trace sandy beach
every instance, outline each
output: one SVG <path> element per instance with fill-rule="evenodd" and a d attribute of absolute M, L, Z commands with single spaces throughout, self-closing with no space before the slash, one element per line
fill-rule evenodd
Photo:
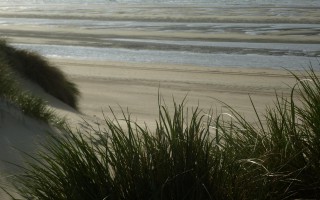
<path fill-rule="evenodd" d="M 294 80 L 288 72 L 284 70 L 256 69 L 230 68 L 226 69 L 221 67 L 211 68 L 195 66 L 185 66 L 171 65 L 131 63 L 96 61 L 85 61 L 62 59 L 51 59 L 50 61 L 62 70 L 79 86 L 82 96 L 80 100 L 80 110 L 88 118 L 102 120 L 102 110 L 106 114 L 110 116 L 109 106 L 114 110 L 116 114 L 120 114 L 122 109 L 126 112 L 128 107 L 133 119 L 141 123 L 153 124 L 157 118 L 158 94 L 164 99 L 169 107 L 173 107 L 172 103 L 173 97 L 177 102 L 181 102 L 186 96 L 186 103 L 189 108 L 198 106 L 205 112 L 209 113 L 210 108 L 215 113 L 226 112 L 226 107 L 218 101 L 224 102 L 232 106 L 252 120 L 254 120 L 254 112 L 249 99 L 250 94 L 258 111 L 263 112 L 267 105 L 271 105 L 273 100 L 275 100 L 275 91 L 286 96 L 289 95 L 290 89 L 288 85 L 294 85 Z"/>
<path fill-rule="evenodd" d="M 52 107 L 59 116 L 67 118 L 72 126 L 79 128 L 84 121 L 103 123 L 105 116 L 112 118 L 112 110 L 118 119 L 122 119 L 122 112 L 131 114 L 131 119 L 141 125 L 147 124 L 150 129 L 154 129 L 158 114 L 159 99 L 171 109 L 174 101 L 180 103 L 185 99 L 186 106 L 190 109 L 199 107 L 203 113 L 215 116 L 229 111 L 225 104 L 229 105 L 252 122 L 256 121 L 255 112 L 250 100 L 251 96 L 258 114 L 263 115 L 267 106 L 272 107 L 276 92 L 280 96 L 288 97 L 295 80 L 287 69 L 295 71 L 311 65 L 319 64 L 320 48 L 320 16 L 319 7 L 310 5 L 298 6 L 272 4 L 254 5 L 245 4 L 233 5 L 202 4 L 192 3 L 184 5 L 180 4 L 150 4 L 111 3 L 107 5 L 101 4 L 62 3 L 58 4 L 51 3 L 38 5 L 28 4 L 17 6 L 13 3 L 7 5 L 0 2 L 0 39 L 4 39 L 14 46 L 40 53 L 52 64 L 63 71 L 79 88 L 81 95 L 79 102 L 79 112 L 44 92 L 40 87 L 26 82 L 20 83 L 24 88 L 41 97 Z M 40 125 L 19 113 L 14 115 L 5 104 L 0 104 L 0 108 L 5 113 L 0 131 L 5 132 L 0 142 L 4 146 L 0 158 L 4 159 L 12 157 L 12 161 L 22 162 L 23 158 L 19 152 L 13 151 L 10 145 L 21 147 L 23 151 L 31 152 L 36 149 L 31 143 L 41 134 L 33 130 Z M 21 132 L 28 127 L 27 135 L 11 134 L 10 131 Z M 0 165 L 0 172 L 11 168 L 6 165 Z M 95 57 L 96 50 L 103 55 Z M 0 198 L 4 198 L 5 194 L 0 193 Z M 110 57 L 102 57 L 110 52 Z M 79 54 L 70 54 L 77 50 Z M 197 58 L 197 62 L 191 62 Z"/>

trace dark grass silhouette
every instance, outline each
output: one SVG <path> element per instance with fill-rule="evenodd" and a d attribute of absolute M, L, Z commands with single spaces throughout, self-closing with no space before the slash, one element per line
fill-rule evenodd
<path fill-rule="evenodd" d="M 0 101 L 3 102 L 14 105 L 16 107 L 20 110 L 25 114 L 31 117 L 47 122 L 57 122 L 58 118 L 54 114 L 52 110 L 48 108 L 46 103 L 41 99 L 27 92 L 22 91 L 19 87 L 18 83 L 16 82 L 15 77 L 8 66 L 0 61 Z"/>
<path fill-rule="evenodd" d="M 156 130 L 152 131 L 146 127 L 142 127 L 131 121 L 129 114 L 123 114 L 124 125 L 120 125 L 120 120 L 106 118 L 104 124 L 91 125 L 87 124 L 75 131 L 65 127 L 61 129 L 65 134 L 61 136 L 51 135 L 48 143 L 43 146 L 44 150 L 39 153 L 40 157 L 29 157 L 31 161 L 23 174 L 16 176 L 14 180 L 21 195 L 27 199 L 102 199 L 240 199 L 320 199 L 320 164 L 319 160 L 320 150 L 320 80 L 311 68 L 303 79 L 295 75 L 298 83 L 292 87 L 292 96 L 288 98 L 276 95 L 274 107 L 267 109 L 263 118 L 256 113 L 257 119 L 257 124 L 250 123 L 232 107 L 226 105 L 229 109 L 229 114 L 223 114 L 213 117 L 198 109 L 188 110 L 183 103 L 179 104 L 174 103 L 174 110 L 170 111 L 165 105 L 159 104 L 159 117 Z"/>
<path fill-rule="evenodd" d="M 8 45 L 5 41 L 0 41 L 0 56 L 1 62 L 5 64 L 13 70 L 13 71 L 37 84 L 41 87 L 48 93 L 55 97 L 74 108 L 77 109 L 78 99 L 80 94 L 79 91 L 74 83 L 70 82 L 62 72 L 62 71 L 57 68 L 53 66 L 41 56 L 35 53 L 23 50 L 16 49 Z"/>

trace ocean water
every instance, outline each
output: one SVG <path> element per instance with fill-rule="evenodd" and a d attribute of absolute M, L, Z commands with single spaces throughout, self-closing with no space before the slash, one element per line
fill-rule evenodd
<path fill-rule="evenodd" d="M 303 69 L 310 65 L 315 66 L 319 66 L 319 61 L 316 57 L 300 56 L 289 56 L 285 55 L 281 56 L 250 54 L 241 55 L 237 54 L 215 53 L 216 54 L 189 52 L 177 51 L 142 50 L 134 50 L 119 48 L 106 48 L 73 46 L 57 45 L 22 44 L 12 44 L 17 48 L 30 50 L 49 57 L 61 57 L 81 59 L 104 60 L 109 60 L 123 62 L 154 63 L 186 65 L 212 67 L 234 67 L 265 68 L 282 69 L 280 68 L 295 69 Z"/>
<path fill-rule="evenodd" d="M 320 0 L 1 0 L 0 4 L 32 4 L 57 4 L 66 3 L 68 4 L 73 3 L 80 4 L 78 3 L 84 4 L 82 3 L 88 4 L 121 3 L 140 3 L 167 4 L 185 3 L 200 4 L 202 3 L 218 5 L 252 5 L 250 6 L 259 5 L 291 5 L 298 6 L 296 5 L 305 6 L 320 6 Z"/>
<path fill-rule="evenodd" d="M 23 37 L 38 38 L 48 42 L 43 44 L 23 42 L 25 44 L 14 43 L 15 47 L 36 51 L 44 56 L 131 62 L 176 64 L 215 67 L 258 67 L 300 69 L 309 65 L 319 66 L 320 48 L 320 23 L 316 23 L 320 13 L 320 0 L 0 0 L 0 28 L 2 28 L 2 35 L 8 38 Z M 240 15 L 249 19 L 258 16 L 270 16 L 276 19 L 296 17 L 304 14 L 301 9 L 311 21 L 294 23 L 264 21 L 260 22 L 245 21 L 239 22 L 229 21 L 215 22 L 186 20 L 189 16 L 196 17 L 209 16 L 213 13 L 217 16 L 222 15 L 235 17 Z M 228 41 L 213 40 L 208 37 L 188 39 L 188 34 L 212 35 L 217 34 L 237 34 L 241 37 L 288 35 L 298 39 L 294 42 L 286 41 L 252 41 L 246 42 L 239 39 Z M 62 35 L 54 30 L 65 29 L 79 30 L 80 33 Z M 133 31 L 150 33 L 147 38 L 143 35 L 133 36 L 129 34 L 120 35 L 129 31 Z M 318 39 L 318 43 L 300 42 L 306 35 Z M 24 31 L 5 29 L 10 26 L 17 27 L 27 27 Z M 165 37 L 170 34 L 181 34 L 182 36 Z M 92 30 L 101 33 L 91 36 Z M 57 42 L 57 38 L 68 42 Z M 176 21 L 181 15 L 184 20 Z M 186 15 L 184 8 L 191 12 Z M 113 34 L 108 34 L 114 30 L 118 30 Z M 156 16 L 152 20 L 147 18 Z M 155 33 L 160 36 L 151 36 Z M 20 17 L 14 16 L 16 12 Z"/>

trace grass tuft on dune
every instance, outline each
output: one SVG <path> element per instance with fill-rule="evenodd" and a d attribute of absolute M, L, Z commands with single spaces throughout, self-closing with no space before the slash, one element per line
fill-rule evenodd
<path fill-rule="evenodd" d="M 13 105 L 23 112 L 25 114 L 31 117 L 47 122 L 55 122 L 57 119 L 52 110 L 48 108 L 44 100 L 20 89 L 15 79 L 13 74 L 7 65 L 0 62 L 0 100 Z"/>
<path fill-rule="evenodd" d="M 27 199 L 78 199 L 188 199 L 319 199 L 320 189 L 320 115 L 320 80 L 311 68 L 305 77 L 295 75 L 297 82 L 292 88 L 292 95 L 288 99 L 276 94 L 274 107 L 267 108 L 264 118 L 256 113 L 257 124 L 250 123 L 232 107 L 226 105 L 229 109 L 229 113 L 219 115 L 215 117 L 198 109 L 188 110 L 183 103 L 179 104 L 174 103 L 174 110 L 170 110 L 164 105 L 160 103 L 159 108 L 159 117 L 156 130 L 152 131 L 146 127 L 140 126 L 130 120 L 130 114 L 123 114 L 123 121 L 115 118 L 105 118 L 105 122 L 95 126 L 88 124 L 75 131 L 67 128 L 62 129 L 67 134 L 60 136 L 52 135 L 49 143 L 44 146 L 38 157 L 30 157 L 32 161 L 23 174 L 16 176 L 15 181 L 19 193 Z"/>
<path fill-rule="evenodd" d="M 65 103 L 72 107 L 77 109 L 78 99 L 80 94 L 75 84 L 69 81 L 63 73 L 59 69 L 55 67 L 50 65 L 44 58 L 39 55 L 35 53 L 24 50 L 17 49 L 9 45 L 4 41 L 0 41 L 0 55 L 1 63 L 6 65 L 13 72 L 27 79 L 32 81 L 37 84 L 41 87 L 48 93 Z"/>
<path fill-rule="evenodd" d="M 32 81 L 42 87 L 47 93 L 51 94 L 66 103 L 75 108 L 77 107 L 79 92 L 75 85 L 67 79 L 61 71 L 52 66 L 37 54 L 22 50 L 18 50 L 10 46 L 4 41 L 0 41 L 0 100 L 13 105 L 23 112 L 25 114 L 31 117 L 47 122 L 62 123 L 62 121 L 55 115 L 53 110 L 49 108 L 44 100 L 22 89 L 19 80 L 18 76 L 21 76 Z"/>

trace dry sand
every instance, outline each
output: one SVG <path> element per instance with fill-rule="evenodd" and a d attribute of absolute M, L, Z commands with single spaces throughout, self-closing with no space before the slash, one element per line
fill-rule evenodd
<path fill-rule="evenodd" d="M 267 105 L 272 105 L 272 101 L 275 100 L 275 90 L 285 95 L 289 95 L 290 89 L 288 85 L 292 85 L 296 82 L 286 70 L 255 69 L 212 67 L 187 66 L 154 64 L 128 63 L 101 61 L 88 61 L 61 59 L 51 59 L 50 61 L 61 69 L 79 86 L 82 96 L 80 100 L 80 109 L 88 118 L 95 119 L 102 119 L 102 110 L 106 114 L 110 116 L 109 105 L 117 114 L 121 114 L 121 108 L 125 110 L 128 108 L 134 120 L 136 120 L 140 123 L 146 122 L 153 125 L 157 118 L 158 94 L 159 92 L 170 108 L 173 97 L 177 102 L 181 102 L 186 96 L 187 107 L 195 107 L 199 106 L 205 112 L 209 112 L 210 109 L 218 113 L 227 111 L 225 106 L 218 101 L 229 104 L 248 117 L 249 120 L 254 121 L 254 112 L 249 99 L 250 94 L 259 112 L 263 113 Z"/>
<path fill-rule="evenodd" d="M 0 145 L 1 149 L 0 154 L 0 199 L 3 200 L 12 199 L 1 189 L 3 188 L 15 195 L 13 191 L 12 186 L 8 183 L 8 179 L 11 180 L 14 178 L 12 174 L 18 174 L 23 169 L 17 166 L 23 166 L 25 162 L 32 160 L 26 155 L 36 155 L 37 150 L 39 150 L 39 143 L 45 141 L 47 137 L 46 133 L 49 131 L 52 133 L 53 129 L 44 123 L 26 116 L 19 110 L 15 107 L 9 104 L 5 100 L 0 99 Z"/>

